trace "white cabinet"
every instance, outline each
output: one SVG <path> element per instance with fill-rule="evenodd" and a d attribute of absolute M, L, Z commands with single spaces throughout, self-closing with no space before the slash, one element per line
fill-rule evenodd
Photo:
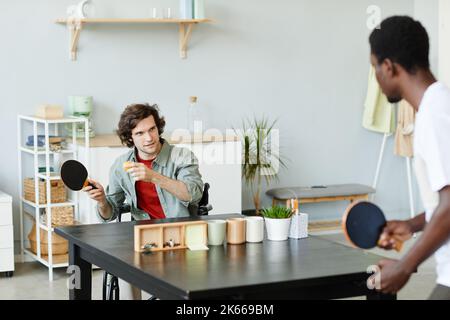
<path fill-rule="evenodd" d="M 0 272 L 6 272 L 6 276 L 12 276 L 14 269 L 14 244 L 12 216 L 12 197 L 0 191 Z"/>
<path fill-rule="evenodd" d="M 209 203 L 213 206 L 213 210 L 208 214 L 220 214 L 241 213 L 242 203 L 241 199 L 242 195 L 241 172 L 241 166 L 240 162 L 241 152 L 241 143 L 237 141 L 229 141 L 225 142 L 215 142 L 188 144 L 181 144 L 178 146 L 188 148 L 195 154 L 199 161 L 199 170 L 202 176 L 203 183 L 210 183 L 209 196 Z"/>
<path fill-rule="evenodd" d="M 209 198 L 209 202 L 214 208 L 209 214 L 218 214 L 241 213 L 241 145 L 240 141 L 234 140 L 230 141 L 224 140 L 225 141 L 211 142 L 177 143 L 170 141 L 169 142 L 181 147 L 185 147 L 191 150 L 199 160 L 199 170 L 202 176 L 203 181 L 210 183 Z M 106 188 L 109 181 L 109 169 L 117 157 L 129 151 L 127 147 L 120 147 L 96 146 L 96 142 L 91 140 L 91 145 L 89 149 L 89 176 L 93 179 L 98 181 Z M 101 223 L 95 211 L 95 202 L 89 199 L 85 194 L 81 194 L 79 203 L 80 223 Z M 79 146 L 80 156 L 86 154 L 84 146 Z M 93 139 L 105 140 L 100 136 Z M 127 216 L 125 220 L 130 219 Z M 80 160 L 85 161 L 81 157 Z"/>

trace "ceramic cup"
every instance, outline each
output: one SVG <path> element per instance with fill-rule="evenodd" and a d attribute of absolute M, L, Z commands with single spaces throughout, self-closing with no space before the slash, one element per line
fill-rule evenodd
<path fill-rule="evenodd" d="M 207 221 L 208 227 L 208 245 L 216 246 L 219 245 L 223 245 L 224 241 L 225 241 L 226 229 L 227 222 L 224 220 L 209 220 Z"/>
<path fill-rule="evenodd" d="M 68 97 L 69 103 L 69 108 L 71 115 L 90 114 L 92 113 L 93 109 L 93 100 L 92 96 L 70 96 Z"/>
<path fill-rule="evenodd" d="M 229 218 L 231 219 L 227 219 L 227 242 L 230 244 L 242 244 L 246 242 L 246 220 L 243 218 Z"/>
<path fill-rule="evenodd" d="M 245 217 L 246 223 L 246 241 L 249 242 L 255 243 L 260 242 L 262 242 L 264 238 L 264 219 L 261 217 L 247 217 L 246 219 Z"/>

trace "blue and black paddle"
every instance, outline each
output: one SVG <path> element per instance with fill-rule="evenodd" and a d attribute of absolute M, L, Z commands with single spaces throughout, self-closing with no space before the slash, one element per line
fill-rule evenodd
<path fill-rule="evenodd" d="M 355 246 L 364 249 L 370 249 L 376 247 L 379 243 L 380 237 L 387 222 L 383 212 L 377 205 L 367 201 L 358 201 L 349 205 L 344 214 L 342 221 L 342 227 L 347 240 Z M 403 245 L 402 241 L 395 239 L 394 248 L 396 251 L 400 251 Z"/>
<path fill-rule="evenodd" d="M 70 189 L 74 191 L 79 191 L 87 186 L 91 186 L 93 189 L 97 189 L 93 184 L 89 182 L 87 169 L 85 168 L 83 164 L 75 160 L 69 160 L 65 161 L 61 167 L 61 178 L 64 184 Z"/>

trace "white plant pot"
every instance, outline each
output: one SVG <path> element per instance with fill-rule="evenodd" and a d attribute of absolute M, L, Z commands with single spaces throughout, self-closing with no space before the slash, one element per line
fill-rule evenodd
<path fill-rule="evenodd" d="M 275 241 L 283 241 L 288 239 L 289 232 L 290 228 L 291 218 L 283 219 L 278 219 L 264 218 L 266 226 L 268 240 Z"/>

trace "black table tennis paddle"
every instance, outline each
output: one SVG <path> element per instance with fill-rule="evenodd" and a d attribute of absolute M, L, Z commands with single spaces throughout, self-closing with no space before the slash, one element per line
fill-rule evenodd
<path fill-rule="evenodd" d="M 342 219 L 342 227 L 347 240 L 357 247 L 365 249 L 370 249 L 376 247 L 379 243 L 380 237 L 387 222 L 383 212 L 377 205 L 367 201 L 358 201 L 349 205 Z M 394 247 L 395 251 L 400 251 L 403 245 L 402 241 L 396 240 Z"/>
<path fill-rule="evenodd" d="M 87 170 L 82 163 L 75 160 L 69 160 L 65 161 L 61 167 L 61 178 L 64 184 L 70 189 L 74 191 L 79 191 L 83 188 L 90 185 L 93 189 L 97 189 L 93 184 L 88 182 L 88 174 Z"/>

